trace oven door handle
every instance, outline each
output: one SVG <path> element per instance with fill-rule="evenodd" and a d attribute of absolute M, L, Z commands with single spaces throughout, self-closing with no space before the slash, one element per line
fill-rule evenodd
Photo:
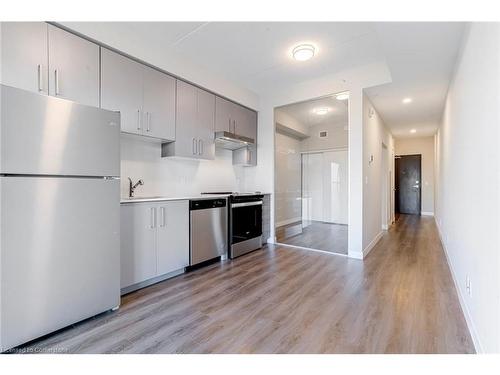
<path fill-rule="evenodd" d="M 233 203 L 231 204 L 231 208 L 245 207 L 250 206 L 255 206 L 264 204 L 261 202 L 263 201 L 258 201 L 254 202 L 249 202 L 237 203 Z"/>

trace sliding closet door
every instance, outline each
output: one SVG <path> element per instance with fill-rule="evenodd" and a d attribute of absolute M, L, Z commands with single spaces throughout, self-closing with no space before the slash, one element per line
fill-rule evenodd
<path fill-rule="evenodd" d="M 348 151 L 330 151 L 322 153 L 323 181 L 323 196 L 324 200 L 323 205 L 324 221 L 339 224 L 348 224 Z"/>
<path fill-rule="evenodd" d="M 302 211 L 303 215 L 303 226 L 308 226 L 311 221 L 324 221 L 323 202 L 324 197 L 323 188 L 323 157 L 322 153 L 308 153 L 302 155 L 302 201 L 303 207 Z"/>

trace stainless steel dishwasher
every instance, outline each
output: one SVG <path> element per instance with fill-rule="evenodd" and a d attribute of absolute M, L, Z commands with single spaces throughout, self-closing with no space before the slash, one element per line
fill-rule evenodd
<path fill-rule="evenodd" d="M 227 199 L 223 198 L 218 198 L 214 199 L 190 200 L 190 267 L 215 258 L 227 255 L 228 226 L 227 215 Z"/>

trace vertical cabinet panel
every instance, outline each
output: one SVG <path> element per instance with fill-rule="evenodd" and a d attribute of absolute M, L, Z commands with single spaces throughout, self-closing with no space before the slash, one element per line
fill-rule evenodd
<path fill-rule="evenodd" d="M 215 145 L 214 141 L 215 121 L 215 96 L 205 90 L 197 89 L 197 123 L 198 145 L 198 158 L 210 160 L 215 158 Z"/>
<path fill-rule="evenodd" d="M 47 24 L 42 22 L 1 22 L 1 78 L 3 84 L 35 92 L 48 94 L 48 65 L 47 42 Z"/>
<path fill-rule="evenodd" d="M 189 202 L 187 201 L 180 201 L 168 202 L 159 205 L 158 210 L 158 274 L 160 275 L 181 269 L 189 265 Z"/>
<path fill-rule="evenodd" d="M 99 107 L 99 46 L 84 39 L 48 24 L 49 75 L 49 94 L 55 96 L 74 101 L 79 103 Z"/>
<path fill-rule="evenodd" d="M 102 71 L 101 84 L 101 107 L 105 109 L 117 111 L 121 111 L 121 130 L 128 133 L 141 134 L 143 125 L 142 107 L 143 99 L 143 69 L 141 64 L 109 50 L 101 48 L 101 67 Z"/>
<path fill-rule="evenodd" d="M 147 204 L 138 203 L 132 204 L 122 205 L 121 210 L 121 289 L 129 286 L 149 279 L 155 277 L 157 273 L 156 244 L 157 208 L 155 204 Z"/>
<path fill-rule="evenodd" d="M 236 124 L 235 130 L 236 134 L 250 138 L 256 140 L 257 130 L 257 116 L 256 112 L 250 110 L 244 107 L 238 106 L 235 112 Z"/>
<path fill-rule="evenodd" d="M 198 154 L 197 129 L 196 125 L 197 117 L 197 88 L 194 86 L 182 81 L 177 80 L 177 92 L 176 115 L 176 142 L 171 146 L 175 147 L 173 156 L 197 158 Z"/>
<path fill-rule="evenodd" d="M 175 105 L 176 83 L 174 78 L 169 76 L 154 69 L 144 66 L 144 100 L 143 105 L 145 116 L 145 124 L 143 128 L 143 134 L 154 137 L 169 140 L 175 140 Z"/>
<path fill-rule="evenodd" d="M 217 132 L 222 131 L 226 131 L 234 134 L 234 127 L 232 111 L 233 107 L 233 103 L 232 103 L 225 99 L 216 96 L 215 123 L 215 131 Z"/>

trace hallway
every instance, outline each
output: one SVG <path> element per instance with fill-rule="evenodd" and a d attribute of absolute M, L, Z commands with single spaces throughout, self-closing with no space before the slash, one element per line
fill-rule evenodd
<path fill-rule="evenodd" d="M 188 273 L 125 296 L 119 311 L 103 314 L 20 349 L 77 353 L 381 353 L 474 353 L 474 348 L 458 300 L 457 295 L 433 219 L 428 217 L 401 215 L 397 223 L 383 237 L 364 262 L 357 260 L 294 248 L 272 246 L 245 256 Z"/>

